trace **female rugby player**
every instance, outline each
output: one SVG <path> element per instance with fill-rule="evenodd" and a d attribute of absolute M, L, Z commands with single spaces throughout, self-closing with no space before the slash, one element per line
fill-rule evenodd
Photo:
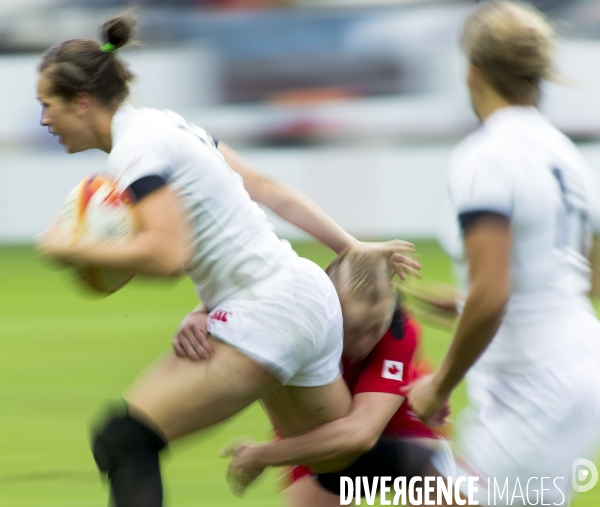
<path fill-rule="evenodd" d="M 423 472 L 431 454 L 427 449 L 437 445 L 437 433 L 420 422 L 404 401 L 403 390 L 414 378 L 422 375 L 423 363 L 417 363 L 417 350 L 420 339 L 420 330 L 394 291 L 391 274 L 386 261 L 379 256 L 364 252 L 346 251 L 336 258 L 326 270 L 338 293 L 342 307 L 344 326 L 344 341 L 343 360 L 344 378 L 354 395 L 353 405 L 349 415 L 298 436 L 278 440 L 262 445 L 239 444 L 230 450 L 233 456 L 229 471 L 229 480 L 233 491 L 239 494 L 260 475 L 266 466 L 280 466 L 311 462 L 320 466 L 324 463 L 348 458 L 356 462 L 349 468 L 333 474 L 321 474 L 320 481 L 329 491 L 336 491 L 339 486 L 339 475 L 369 475 L 380 469 L 384 475 L 403 474 L 411 476 Z M 312 479 L 312 473 L 307 467 L 297 466 L 291 469 L 292 483 L 289 488 L 293 505 L 321 507 L 339 505 L 339 495 L 333 495 Z M 287 413 L 271 414 L 276 424 L 293 424 L 295 414 L 292 407 L 287 407 Z M 266 398 L 273 406 L 284 407 L 275 393 Z M 399 439 L 420 444 L 410 446 L 402 443 Z M 392 322 L 389 326 L 381 327 L 377 322 Z M 293 428 L 288 428 L 288 433 L 296 433 Z M 381 435 L 389 440 L 380 442 Z"/>
<path fill-rule="evenodd" d="M 150 368 L 124 396 L 128 406 L 127 415 L 114 415 L 94 437 L 93 454 L 100 469 L 109 474 L 112 497 L 118 507 L 163 505 L 158 453 L 172 440 L 220 422 L 274 391 L 282 392 L 302 409 L 305 417 L 297 426 L 304 429 L 344 416 L 350 408 L 350 394 L 338 371 L 342 345 L 342 315 L 335 288 L 320 267 L 296 256 L 288 245 L 279 241 L 233 171 L 227 166 L 209 136 L 174 113 L 134 108 L 125 103 L 132 75 L 114 53 L 129 41 L 132 31 L 132 20 L 120 16 L 104 24 L 102 34 L 104 45 L 89 39 L 68 40 L 48 50 L 39 65 L 38 96 L 43 108 L 41 123 L 60 139 L 69 154 L 95 148 L 109 153 L 107 170 L 122 191 L 128 189 L 137 201 L 135 205 L 140 224 L 140 233 L 111 244 L 70 243 L 52 228 L 43 237 L 40 249 L 47 255 L 72 264 L 88 263 L 157 276 L 169 275 L 183 268 L 194 282 L 201 301 L 210 311 L 219 310 L 222 318 L 211 328 L 211 361 L 195 362 L 169 354 Z"/>
<path fill-rule="evenodd" d="M 483 125 L 454 151 L 448 177 L 449 194 L 462 234 L 469 289 L 461 317 L 451 345 L 437 373 L 416 381 L 407 397 L 414 411 L 426 422 L 437 413 L 466 374 L 470 406 L 457 432 L 459 476 L 479 476 L 477 500 L 483 505 L 520 505 L 536 502 L 535 494 L 543 494 L 542 504 L 567 505 L 574 461 L 589 456 L 600 429 L 600 325 L 586 296 L 590 286 L 590 268 L 587 258 L 590 236 L 590 174 L 574 144 L 551 125 L 537 110 L 542 80 L 552 76 L 553 30 L 537 11 L 523 5 L 502 1 L 483 4 L 466 20 L 461 41 L 469 61 L 467 81 L 474 110 Z M 508 482 L 509 500 L 490 497 L 496 482 L 501 490 Z M 442 476 L 449 475 L 434 457 L 433 465 Z"/>

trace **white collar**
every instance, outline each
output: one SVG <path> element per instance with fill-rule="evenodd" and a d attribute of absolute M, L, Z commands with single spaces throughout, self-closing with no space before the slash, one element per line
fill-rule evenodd
<path fill-rule="evenodd" d="M 124 127 L 124 126 L 131 116 L 135 111 L 135 108 L 128 102 L 123 102 L 125 103 L 121 104 L 114 114 L 111 121 L 111 143 L 114 147 L 116 139 L 119 137 Z"/>
<path fill-rule="evenodd" d="M 543 116 L 535 106 L 524 106 L 512 105 L 514 106 L 505 107 L 497 110 L 486 119 L 483 124 L 487 127 L 491 127 L 493 128 L 501 124 L 514 118 L 532 118 L 543 119 Z"/>

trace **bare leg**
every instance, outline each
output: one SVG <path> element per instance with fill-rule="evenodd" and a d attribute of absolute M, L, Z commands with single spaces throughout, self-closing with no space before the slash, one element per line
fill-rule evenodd
<path fill-rule="evenodd" d="M 134 384 L 124 396 L 128 403 L 129 413 L 126 417 L 117 417 L 110 420 L 102 431 L 95 436 L 93 450 L 99 469 L 108 473 L 111 483 L 111 491 L 117 507 L 162 507 L 162 487 L 158 455 L 165 443 L 216 424 L 230 417 L 255 401 L 280 388 L 277 379 L 256 363 L 232 347 L 220 341 L 212 340 L 212 358 L 208 361 L 199 363 L 168 354 L 148 369 Z M 304 428 L 346 415 L 350 405 L 350 396 L 342 379 L 328 386 L 305 388 L 298 394 L 293 389 L 289 398 L 307 416 Z"/>
<path fill-rule="evenodd" d="M 128 403 L 132 416 L 152 423 L 169 441 L 216 424 L 230 417 L 276 388 L 280 385 L 270 373 L 232 347 L 217 340 L 211 340 L 213 352 L 210 361 L 196 362 L 170 354 L 161 359 L 139 378 L 124 396 Z"/>
<path fill-rule="evenodd" d="M 197 363 L 169 353 L 148 369 L 125 395 L 128 405 L 128 414 L 113 416 L 95 436 L 93 443 L 93 455 L 100 470 L 107 473 L 110 480 L 111 494 L 116 507 L 163 507 L 162 481 L 160 476 L 159 453 L 167 442 L 223 421 L 274 389 L 280 385 L 272 375 L 236 350 L 222 342 L 212 341 L 213 356 L 210 361 Z"/>
<path fill-rule="evenodd" d="M 343 378 L 339 378 L 330 385 L 316 387 L 306 387 L 284 386 L 274 390 L 261 400 L 263 407 L 268 414 L 275 426 L 283 436 L 290 436 L 313 428 L 321 424 L 343 417 L 349 412 L 351 405 L 351 396 Z M 324 463 L 308 463 L 315 471 L 324 472 L 343 469 L 350 465 L 353 459 L 347 459 L 334 462 L 328 461 Z"/>
<path fill-rule="evenodd" d="M 280 432 L 286 436 L 305 431 L 316 426 L 345 416 L 349 411 L 351 404 L 351 397 L 345 382 L 341 377 L 332 383 L 325 386 L 312 387 L 281 386 L 262 398 L 261 403 Z"/>

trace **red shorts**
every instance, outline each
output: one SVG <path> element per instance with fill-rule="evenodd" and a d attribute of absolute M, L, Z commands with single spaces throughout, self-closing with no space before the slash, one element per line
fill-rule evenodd
<path fill-rule="evenodd" d="M 308 477 L 312 478 L 315 475 L 312 470 L 305 466 L 298 465 L 298 466 L 289 467 L 286 479 L 286 487 L 299 480 L 304 477 Z"/>

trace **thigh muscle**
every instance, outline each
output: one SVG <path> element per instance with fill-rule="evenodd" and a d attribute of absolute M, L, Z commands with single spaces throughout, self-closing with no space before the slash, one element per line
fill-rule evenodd
<path fill-rule="evenodd" d="M 185 358 L 178 357 L 171 353 L 165 356 L 147 370 L 134 384 L 124 396 L 128 403 L 132 414 L 151 420 L 163 433 L 169 441 L 220 422 L 235 414 L 256 400 L 265 396 L 279 385 L 275 378 L 261 367 L 230 346 L 213 339 L 212 344 L 213 354 L 209 361 L 195 362 Z"/>

